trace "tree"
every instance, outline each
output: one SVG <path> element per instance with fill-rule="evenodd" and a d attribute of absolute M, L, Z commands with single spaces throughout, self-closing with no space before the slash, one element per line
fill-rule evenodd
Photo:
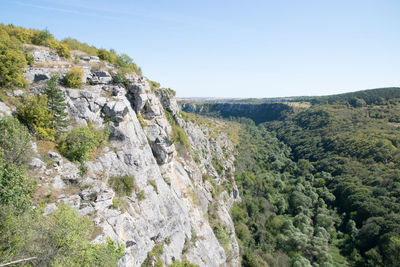
<path fill-rule="evenodd" d="M 106 267 L 111 266 L 117 266 L 118 260 L 124 255 L 124 247 L 108 239 L 105 244 L 94 244 L 90 242 L 90 238 L 93 233 L 93 223 L 88 219 L 78 215 L 77 211 L 66 205 L 60 205 L 55 213 L 48 215 L 43 215 L 40 209 L 31 209 L 21 213 L 14 210 L 12 206 L 0 206 L 1 211 L 8 211 L 0 213 L 0 258 L 20 259 L 29 256 L 35 256 L 34 266 L 102 266 Z"/>
<path fill-rule="evenodd" d="M 54 39 L 53 35 L 46 29 L 45 30 L 36 32 L 33 37 L 32 42 L 33 44 L 40 45 L 47 45 L 50 40 Z"/>
<path fill-rule="evenodd" d="M 40 138 L 44 139 L 53 140 L 57 130 L 54 129 L 54 117 L 51 111 L 47 107 L 48 101 L 46 95 L 40 95 L 36 96 L 25 98 L 22 104 L 17 108 L 16 115 L 19 120 L 24 124 Z"/>
<path fill-rule="evenodd" d="M 48 100 L 47 105 L 48 108 L 51 112 L 54 118 L 53 117 L 54 127 L 66 127 L 68 124 L 68 120 L 67 116 L 68 114 L 65 110 L 67 106 L 65 102 L 65 97 L 64 93 L 61 89 L 57 87 L 58 76 L 52 76 L 46 83 L 47 87 L 42 91 L 47 97 Z"/>
<path fill-rule="evenodd" d="M 22 49 L 21 44 L 15 37 L 10 37 L 5 30 L 0 30 L 0 86 L 16 86 L 21 87 L 25 84 L 25 80 L 22 76 L 23 70 L 27 64 L 25 56 Z"/>
<path fill-rule="evenodd" d="M 33 190 L 33 183 L 26 177 L 24 173 L 21 169 L 10 163 L 5 163 L 1 157 L 0 160 L 0 209 L 4 205 L 11 205 L 19 211 L 20 211 L 30 206 L 31 203 L 29 197 Z M 0 237 L 2 234 L 0 231 Z"/>
<path fill-rule="evenodd" d="M 13 163 L 16 165 L 21 165 L 29 162 L 31 158 L 32 152 L 31 138 L 27 128 L 23 125 L 16 119 L 12 117 L 6 117 L 0 120 L 0 152 L 3 152 L 3 158 L 5 163 Z"/>

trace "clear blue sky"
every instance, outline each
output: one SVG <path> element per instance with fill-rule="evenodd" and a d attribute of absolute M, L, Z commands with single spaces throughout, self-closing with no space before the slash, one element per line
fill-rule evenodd
<path fill-rule="evenodd" d="M 300 95 L 323 95 L 377 87 L 400 86 L 400 0 L 291 0 L 244 0 L 240 1 L 232 0 L 112 0 L 1 0 L 0 17 L 2 23 L 41 29 L 48 28 L 58 39 L 72 37 L 84 42 L 130 55 L 150 79 L 161 82 L 162 86 L 174 88 L 179 96 L 250 97 L 266 97 Z"/>

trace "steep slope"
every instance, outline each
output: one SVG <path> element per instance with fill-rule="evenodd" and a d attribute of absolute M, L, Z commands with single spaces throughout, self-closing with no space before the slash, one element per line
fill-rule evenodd
<path fill-rule="evenodd" d="M 234 181 L 228 178 L 234 172 L 232 146 L 228 139 L 222 136 L 215 140 L 198 126 L 183 120 L 173 95 L 167 90 L 152 88 L 145 77 L 137 74 L 125 74 L 125 84 L 112 82 L 118 70 L 115 66 L 78 51 L 71 52 L 76 61 L 60 59 L 53 50 L 38 46 L 28 46 L 36 62 L 24 71 L 24 77 L 31 83 L 28 90 L 15 90 L 9 99 L 38 94 L 46 81 L 54 74 L 63 76 L 73 67 L 78 67 L 84 71 L 82 89 L 62 88 L 65 93 L 70 124 L 69 129 L 90 124 L 97 128 L 106 128 L 109 132 L 109 141 L 84 164 L 83 169 L 78 164 L 67 160 L 44 141 L 35 142 L 36 154 L 30 165 L 32 175 L 38 180 L 36 198 L 41 199 L 47 196 L 50 200 L 45 209 L 45 214 L 52 214 L 60 203 L 66 203 L 77 209 L 80 214 L 92 218 L 97 230 L 93 242 L 103 243 L 108 237 L 115 241 L 125 244 L 125 254 L 119 262 L 119 266 L 139 266 L 145 262 L 149 264 L 168 264 L 175 260 L 183 259 L 202 266 L 240 266 L 239 251 L 232 220 L 229 215 L 230 206 L 239 197 L 236 190 L 214 194 L 215 187 L 227 181 L 235 189 Z M 135 190 L 129 196 L 118 196 L 110 185 L 111 179 L 126 175 L 134 176 Z M 181 126 L 190 143 L 185 147 L 172 140 L 173 130 Z M 11 115 L 13 101 L 8 101 L 9 105 L 1 102 L 1 114 Z M 157 257 L 149 255 L 153 248 L 162 246 L 163 250 Z M 211 160 L 217 160 L 223 170 L 218 173 L 213 166 Z M 196 154 L 197 164 L 191 155 Z M 210 209 L 215 210 L 210 219 Z M 176 146 L 180 147 L 178 154 Z"/>

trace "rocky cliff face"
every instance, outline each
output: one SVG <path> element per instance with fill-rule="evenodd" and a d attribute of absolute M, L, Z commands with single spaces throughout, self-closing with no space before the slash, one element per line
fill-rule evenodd
<path fill-rule="evenodd" d="M 174 96 L 167 90 L 159 89 L 152 91 L 146 78 L 135 74 L 127 75 L 128 82 L 125 86 L 111 83 L 115 70 L 112 65 L 104 64 L 95 57 L 86 57 L 76 51 L 75 54 L 81 58 L 78 65 L 85 73 L 83 89 L 61 88 L 65 90 L 71 124 L 70 128 L 91 123 L 97 127 L 109 127 L 110 137 L 108 144 L 98 152 L 92 160 L 86 163 L 87 173 L 82 175 L 77 164 L 70 162 L 54 151 L 38 143 L 35 157 L 30 165 L 32 175 L 38 179 L 39 196 L 52 196 L 45 210 L 47 214 L 53 213 L 59 203 L 66 203 L 77 209 L 80 214 L 91 217 L 96 227 L 96 234 L 92 242 L 104 242 L 109 238 L 124 244 L 127 252 L 120 261 L 118 266 L 139 266 L 144 262 L 155 245 L 164 246 L 161 258 L 164 264 L 168 264 L 175 260 L 187 260 L 202 266 L 240 266 L 239 249 L 229 211 L 233 202 L 240 199 L 233 178 L 234 165 L 233 146 L 225 135 L 214 139 L 209 136 L 209 130 L 193 123 L 184 121 Z M 24 94 L 34 94 L 54 72 L 63 75 L 74 63 L 60 61 L 51 50 L 38 47 L 32 51 L 37 66 L 26 69 L 25 77 L 31 82 L 30 90 Z M 131 196 L 118 197 L 108 184 L 110 177 L 129 174 L 135 177 L 135 189 Z M 170 116 L 187 134 L 190 146 L 185 148 L 178 143 L 171 141 L 172 127 L 166 116 Z M 12 108 L 0 103 L 0 113 L 10 114 Z M 222 229 L 224 236 L 222 241 L 220 231 Z M 216 188 L 223 189 L 218 194 Z"/>

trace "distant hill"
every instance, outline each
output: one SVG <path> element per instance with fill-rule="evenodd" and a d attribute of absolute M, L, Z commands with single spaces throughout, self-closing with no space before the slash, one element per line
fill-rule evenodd
<path fill-rule="evenodd" d="M 387 100 L 394 98 L 400 98 L 400 87 L 389 87 L 387 88 L 381 88 L 371 89 L 342 94 L 325 96 L 316 97 L 304 98 L 304 100 L 308 100 L 314 104 L 319 103 L 327 103 L 331 104 L 338 103 L 348 103 L 352 104 L 356 99 L 360 100 L 365 101 L 366 104 L 379 104 Z"/>
<path fill-rule="evenodd" d="M 203 97 L 195 98 L 178 98 L 178 101 L 183 104 L 192 103 L 210 103 L 255 104 L 269 103 L 300 102 L 310 102 L 313 104 L 327 103 L 331 104 L 338 103 L 349 103 L 357 99 L 365 101 L 366 104 L 378 104 L 390 99 L 395 98 L 400 98 L 400 87 L 389 87 L 383 88 L 370 89 L 347 93 L 333 95 L 323 96 L 296 96 L 286 97 L 264 98 L 207 98 Z"/>

